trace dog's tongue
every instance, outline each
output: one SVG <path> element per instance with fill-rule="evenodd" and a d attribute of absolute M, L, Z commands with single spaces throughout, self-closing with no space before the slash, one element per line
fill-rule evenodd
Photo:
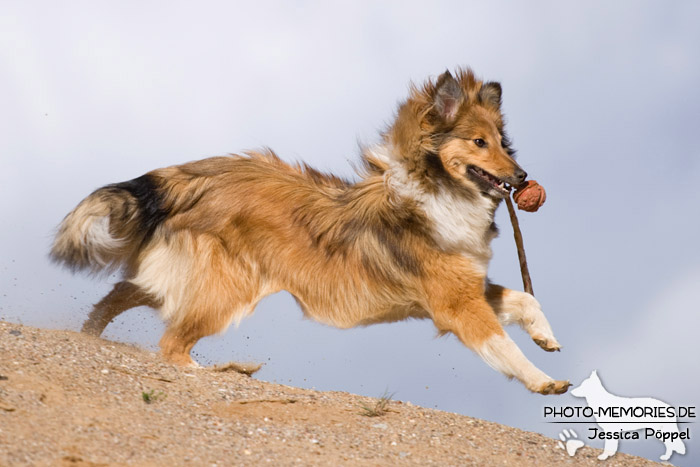
<path fill-rule="evenodd" d="M 516 190 L 513 194 L 513 198 L 519 209 L 529 212 L 534 212 L 538 210 L 540 206 L 542 206 L 546 200 L 546 193 L 543 187 L 533 180 L 529 180 L 516 188 Z"/>

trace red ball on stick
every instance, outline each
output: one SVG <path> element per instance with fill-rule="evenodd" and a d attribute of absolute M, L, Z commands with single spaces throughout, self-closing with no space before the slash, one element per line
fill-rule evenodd
<path fill-rule="evenodd" d="M 513 198 L 519 209 L 529 212 L 534 212 L 538 210 L 546 200 L 546 193 L 543 187 L 533 180 L 530 180 L 517 187 L 514 193 Z"/>

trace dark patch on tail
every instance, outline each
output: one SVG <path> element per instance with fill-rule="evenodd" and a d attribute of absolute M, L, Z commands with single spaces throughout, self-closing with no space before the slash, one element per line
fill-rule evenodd
<path fill-rule="evenodd" d="M 150 174 L 146 174 L 137 178 L 124 182 L 114 184 L 104 187 L 105 190 L 112 191 L 122 190 L 128 192 L 136 201 L 139 209 L 139 213 L 138 217 L 140 224 L 141 231 L 145 233 L 143 240 L 144 244 L 149 240 L 155 230 L 169 215 L 169 210 L 166 205 L 164 197 L 159 187 L 157 178 Z"/>

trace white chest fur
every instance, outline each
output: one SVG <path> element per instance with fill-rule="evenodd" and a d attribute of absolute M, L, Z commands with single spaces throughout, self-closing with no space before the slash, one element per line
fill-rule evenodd
<path fill-rule="evenodd" d="M 419 183 L 398 163 L 391 161 L 391 169 L 387 171 L 386 182 L 389 189 L 399 196 L 413 199 L 422 209 L 433 225 L 435 241 L 440 248 L 446 251 L 462 254 L 467 257 L 485 274 L 492 255 L 490 243 L 495 234 L 491 227 L 493 220 L 493 201 L 479 194 L 469 199 L 450 192 L 446 189 L 442 189 L 435 193 L 426 193 Z"/>

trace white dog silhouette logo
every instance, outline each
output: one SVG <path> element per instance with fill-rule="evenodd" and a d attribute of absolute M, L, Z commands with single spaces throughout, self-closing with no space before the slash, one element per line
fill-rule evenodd
<path fill-rule="evenodd" d="M 673 409 L 669 404 L 653 398 L 630 398 L 617 396 L 608 392 L 603 386 L 595 369 L 588 378 L 570 392 L 575 397 L 585 398 L 588 405 L 593 411 L 597 423 L 601 429 L 592 428 L 596 437 L 605 440 L 604 451 L 597 459 L 604 460 L 615 454 L 618 448 L 619 439 L 639 439 L 639 433 L 628 433 L 643 429 L 645 438 L 652 436 L 663 441 L 667 451 L 659 458 L 664 461 L 668 460 L 674 452 L 685 454 L 685 445 L 681 439 L 683 434 L 679 430 L 675 416 L 669 416 Z"/>

